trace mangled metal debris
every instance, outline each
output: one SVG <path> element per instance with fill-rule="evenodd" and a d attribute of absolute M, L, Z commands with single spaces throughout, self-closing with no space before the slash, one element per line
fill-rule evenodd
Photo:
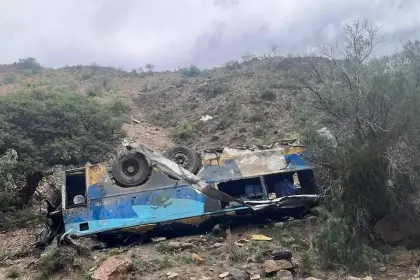
<path fill-rule="evenodd" d="M 195 226 L 200 225 L 212 218 L 265 210 L 265 209 L 306 208 L 312 207 L 318 199 L 312 169 L 302 155 L 305 149 L 297 143 L 279 143 L 270 146 L 215 149 L 205 151 L 199 154 L 186 147 L 178 146 L 170 148 L 162 155 L 138 143 L 126 143 L 127 152 L 117 158 L 110 169 L 105 163 L 92 165 L 88 164 L 83 168 L 67 170 L 62 190 L 62 202 L 60 206 L 50 211 L 48 215 L 50 221 L 55 221 L 49 223 L 50 235 L 59 231 L 67 236 L 103 235 L 117 233 L 147 234 L 160 226 L 169 224 L 174 225 Z M 58 230 L 59 225 L 63 226 Z"/>

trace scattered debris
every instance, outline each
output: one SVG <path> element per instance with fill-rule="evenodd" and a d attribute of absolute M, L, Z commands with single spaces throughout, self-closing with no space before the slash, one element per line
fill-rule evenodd
<path fill-rule="evenodd" d="M 229 274 L 229 272 L 226 272 L 219 274 L 219 278 L 223 279 L 224 278 L 228 276 Z"/>
<path fill-rule="evenodd" d="M 285 259 L 290 261 L 292 258 L 292 252 L 290 251 L 274 251 L 276 252 L 272 252 L 271 255 L 274 260 L 280 260 Z"/>
<path fill-rule="evenodd" d="M 174 272 L 168 272 L 167 274 L 167 278 L 170 279 L 174 279 L 178 277 L 180 275 L 178 273 Z"/>
<path fill-rule="evenodd" d="M 192 253 L 192 256 L 195 261 L 199 264 L 203 264 L 205 261 L 200 255 L 196 253 Z"/>
<path fill-rule="evenodd" d="M 200 121 L 206 122 L 207 121 L 213 119 L 213 117 L 208 115 L 204 115 L 206 116 L 202 116 L 200 119 Z"/>
<path fill-rule="evenodd" d="M 251 239 L 253 240 L 260 241 L 270 241 L 273 239 L 270 237 L 268 237 L 264 235 L 260 234 L 255 234 L 257 235 L 251 235 Z"/>
<path fill-rule="evenodd" d="M 94 280 L 122 280 L 126 279 L 126 274 L 132 268 L 132 263 L 130 259 L 124 257 L 118 256 L 111 256 L 101 264 L 99 268 L 95 270 L 91 277 Z"/>
<path fill-rule="evenodd" d="M 141 122 L 139 120 L 132 118 L 132 121 L 135 123 L 140 124 Z"/>
<path fill-rule="evenodd" d="M 167 240 L 166 239 L 166 237 L 157 237 L 153 238 L 150 238 L 153 240 L 151 241 L 156 243 L 159 242 Z"/>
<path fill-rule="evenodd" d="M 379 272 L 385 272 L 387 268 L 385 266 L 381 266 L 380 268 L 379 266 Z"/>

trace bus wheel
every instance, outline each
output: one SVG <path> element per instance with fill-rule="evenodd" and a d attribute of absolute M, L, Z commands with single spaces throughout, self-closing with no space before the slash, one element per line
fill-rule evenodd
<path fill-rule="evenodd" d="M 185 169 L 189 171 L 194 174 L 197 174 L 200 169 L 202 165 L 201 159 L 197 153 L 191 149 L 187 147 L 181 146 L 174 146 L 170 148 L 164 153 L 165 157 L 178 164 Z"/>
<path fill-rule="evenodd" d="M 117 185 L 124 187 L 132 187 L 140 185 L 144 183 L 148 178 L 151 172 L 151 168 L 145 156 L 140 153 L 136 152 L 131 152 L 120 155 L 114 162 L 112 168 L 112 172 L 113 178 Z"/>

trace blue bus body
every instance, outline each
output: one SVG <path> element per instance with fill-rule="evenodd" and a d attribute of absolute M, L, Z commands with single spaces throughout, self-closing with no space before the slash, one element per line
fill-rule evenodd
<path fill-rule="evenodd" d="M 219 215 L 237 214 L 243 211 L 249 210 L 249 206 L 226 203 L 199 192 L 191 186 L 164 173 L 159 168 L 153 167 L 147 182 L 140 186 L 130 187 L 120 187 L 113 182 L 110 172 L 105 164 L 95 164 L 76 169 L 66 171 L 65 184 L 62 190 L 62 213 L 64 222 L 65 232 L 73 236 L 83 236 L 118 230 L 142 233 L 153 229 L 159 225 L 174 222 L 193 225 L 197 225 L 209 218 Z M 245 160 L 223 155 L 203 159 L 203 166 L 197 175 L 208 183 L 214 183 L 218 189 L 234 197 L 246 199 L 258 202 L 271 199 L 277 192 L 277 199 L 282 190 L 277 187 L 279 182 L 292 182 L 292 174 L 299 179 L 300 189 L 294 182 L 293 187 L 300 193 L 314 193 L 315 189 L 312 167 L 302 156 L 303 147 L 291 147 L 283 150 L 284 168 L 273 172 L 274 169 L 263 169 L 251 166 L 259 160 L 260 155 L 248 150 L 246 157 L 249 162 L 244 165 Z M 76 195 L 82 195 L 86 198 L 83 204 L 74 204 L 73 200 Z M 299 203 L 287 206 L 289 207 L 300 206 Z M 309 199 L 310 205 L 314 199 Z M 264 156 L 271 155 L 266 152 Z M 303 204 L 308 204 L 306 200 Z"/>

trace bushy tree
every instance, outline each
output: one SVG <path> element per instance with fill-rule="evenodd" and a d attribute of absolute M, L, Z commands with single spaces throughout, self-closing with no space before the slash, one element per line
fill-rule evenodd
<path fill-rule="evenodd" d="M 33 74 L 41 73 L 40 72 L 43 67 L 37 61 L 34 57 L 26 57 L 28 58 L 23 58 L 19 59 L 16 65 L 20 70 L 29 71 Z"/>
<path fill-rule="evenodd" d="M 196 66 L 194 65 L 190 65 L 192 66 L 182 68 L 181 70 L 181 74 L 184 76 L 189 77 L 196 77 L 200 75 L 201 74 L 201 70 Z"/>
<path fill-rule="evenodd" d="M 398 222 L 409 219 L 416 220 L 420 212 L 420 203 L 417 198 L 420 194 L 419 168 L 420 164 L 420 117 L 418 110 L 420 103 L 420 42 L 406 42 L 402 50 L 394 55 L 372 59 L 371 55 L 375 46 L 382 41 L 378 27 L 369 25 L 366 21 L 356 21 L 351 25 L 345 25 L 345 45 L 342 49 L 329 46 L 322 49 L 321 53 L 327 58 L 311 65 L 311 77 L 304 77 L 301 81 L 305 86 L 311 106 L 304 109 L 303 116 L 300 120 L 305 128 L 308 141 L 313 144 L 317 161 L 323 169 L 327 178 L 326 186 L 329 194 L 329 204 L 335 215 L 347 223 L 340 229 L 335 228 L 337 237 L 344 227 L 350 227 L 350 232 L 360 235 L 368 232 L 376 220 L 386 215 L 393 215 Z M 336 146 L 327 141 L 316 130 L 326 126 L 334 135 Z M 332 254 L 330 250 L 324 250 L 331 261 L 340 262 L 337 258 L 338 254 Z M 331 234 L 331 229 L 320 232 Z M 319 239 L 326 239 L 325 235 Z"/>
<path fill-rule="evenodd" d="M 149 63 L 145 65 L 145 67 L 148 73 L 151 74 L 152 74 L 155 67 L 155 66 Z"/>
<path fill-rule="evenodd" d="M 20 92 L 0 97 L 0 154 L 4 154 L 6 151 L 13 150 L 17 152 L 17 161 L 16 166 L 17 174 L 23 175 L 25 183 L 18 194 L 20 203 L 27 203 L 32 196 L 39 182 L 43 177 L 48 168 L 55 165 L 77 165 L 89 162 L 98 162 L 104 160 L 119 139 L 123 113 L 121 104 L 98 104 L 84 95 L 67 92 L 63 93 L 48 93 Z"/>

